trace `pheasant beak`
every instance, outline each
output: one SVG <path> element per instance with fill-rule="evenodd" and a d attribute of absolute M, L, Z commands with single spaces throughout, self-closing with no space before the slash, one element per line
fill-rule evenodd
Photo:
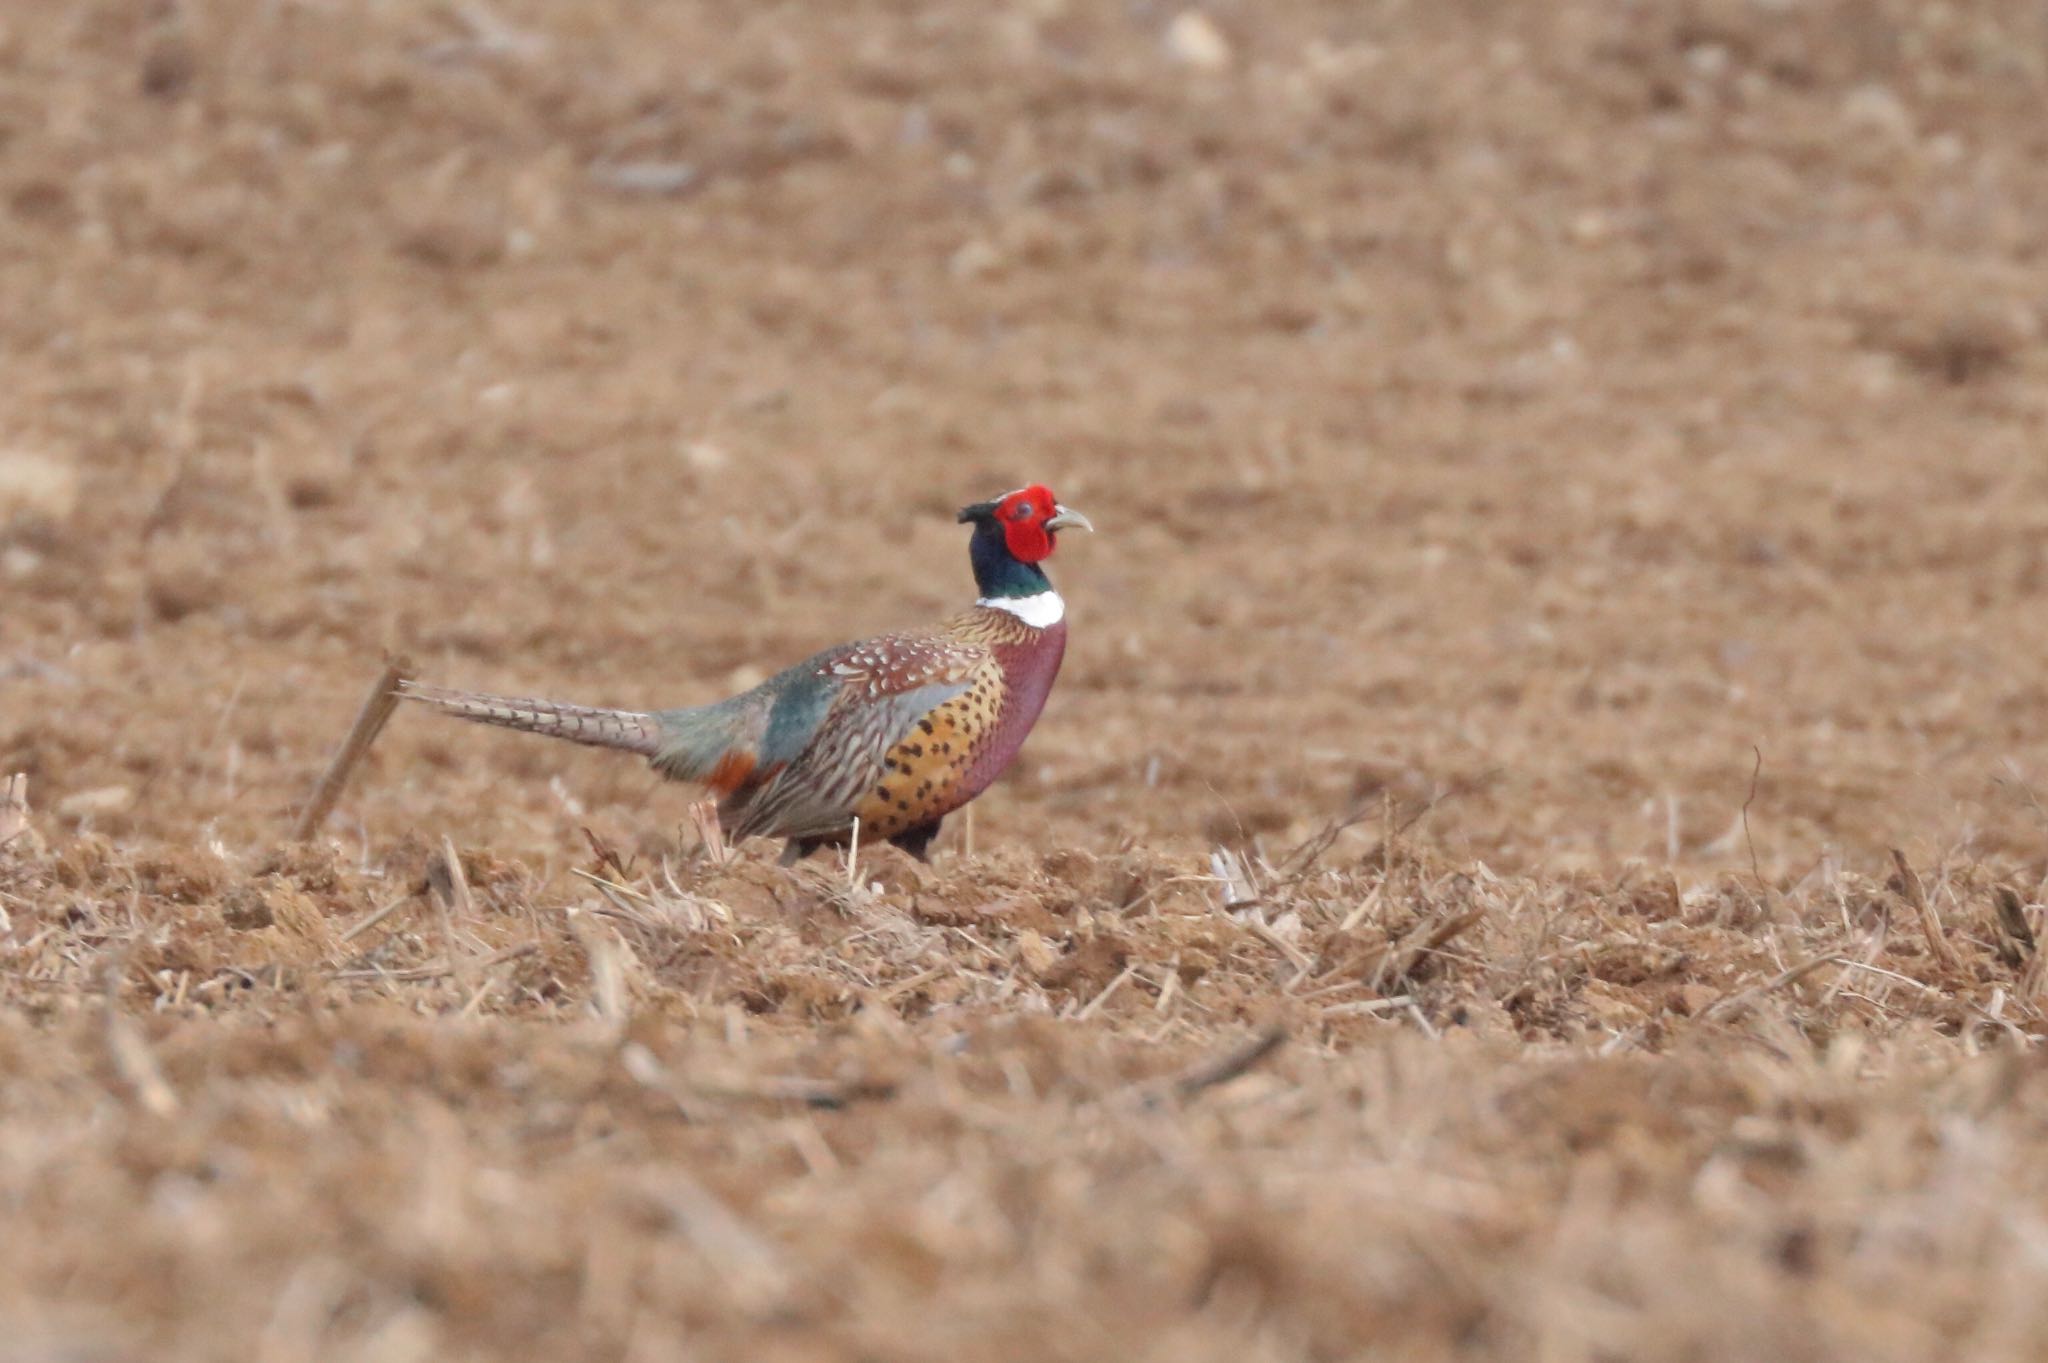
<path fill-rule="evenodd" d="M 1094 528 L 1086 516 L 1077 511 L 1055 504 L 1055 514 L 1045 522 L 1044 529 L 1050 532 L 1065 529 L 1076 528 L 1093 532 Z"/>

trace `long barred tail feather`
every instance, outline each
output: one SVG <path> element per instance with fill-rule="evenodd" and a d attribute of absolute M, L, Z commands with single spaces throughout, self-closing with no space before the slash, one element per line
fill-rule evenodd
<path fill-rule="evenodd" d="M 660 723 L 653 714 L 566 704 L 540 699 L 516 698 L 445 689 L 406 681 L 399 686 L 402 698 L 418 701 L 461 718 L 562 739 L 588 745 L 634 752 L 652 758 L 661 751 L 663 739 Z"/>

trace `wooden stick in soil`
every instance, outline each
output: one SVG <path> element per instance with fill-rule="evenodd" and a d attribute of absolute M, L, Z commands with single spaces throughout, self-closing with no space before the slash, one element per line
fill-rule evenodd
<path fill-rule="evenodd" d="M 414 898 L 418 891 L 410 891 L 393 899 L 347 928 L 336 939 L 338 943 L 346 943 L 383 921 Z"/>
<path fill-rule="evenodd" d="M 399 684 L 411 676 L 411 663 L 402 656 L 390 660 L 363 701 L 351 729 L 331 761 L 295 824 L 291 839 L 300 843 L 311 838 L 331 811 L 352 771 L 369 749 L 397 705 Z"/>
<path fill-rule="evenodd" d="M 25 773 L 16 773 L 0 783 L 0 847 L 4 847 L 22 835 L 28 827 L 29 811 L 27 800 L 27 777 Z"/>
<path fill-rule="evenodd" d="M 1382 962 L 1379 971 L 1375 972 L 1374 989 L 1383 995 L 1406 980 L 1426 956 L 1437 951 L 1484 919 L 1484 910 L 1474 908 L 1452 915 L 1412 930 Z"/>
<path fill-rule="evenodd" d="M 459 969 L 454 962 L 444 961 L 417 967 L 393 969 L 353 969 L 337 971 L 332 978 L 339 980 L 421 981 L 437 979 L 457 974 Z M 533 954 L 540 949 L 540 942 L 530 941 L 512 945 L 470 962 L 472 970 L 478 972 Z"/>
<path fill-rule="evenodd" d="M 1287 1029 L 1278 1025 L 1268 1025 L 1238 1046 L 1195 1065 L 1173 1080 L 1171 1089 L 1180 1099 L 1187 1100 L 1211 1088 L 1228 1082 L 1248 1072 L 1279 1049 L 1287 1039 Z"/>
<path fill-rule="evenodd" d="M 1901 896 L 1916 913 L 1931 954 L 1936 961 L 1950 968 L 1957 966 L 1958 960 L 1947 938 L 1937 911 L 1927 898 L 1921 881 L 1899 849 L 1893 848 L 1890 853 L 1897 869 L 1897 879 Z"/>
<path fill-rule="evenodd" d="M 128 948 L 123 947 L 110 954 L 104 967 L 103 991 L 107 1047 L 116 1072 L 129 1086 L 139 1104 L 154 1116 L 167 1118 L 178 1111 L 179 1101 L 137 1024 L 122 1011 L 120 1001 L 121 984 L 128 962 Z"/>
<path fill-rule="evenodd" d="M 469 924 L 474 918 L 474 908 L 471 894 L 459 856 L 450 837 L 443 835 L 440 859 L 429 863 L 427 878 L 437 906 L 441 933 L 448 963 L 461 988 L 467 992 L 474 986 L 475 967 L 472 955 L 457 937 L 457 924 Z"/>
<path fill-rule="evenodd" d="M 1837 963 L 1838 959 L 1834 954 L 1824 952 L 1784 971 L 1765 983 L 1731 991 L 1712 1001 L 1694 1015 L 1694 1021 L 1700 1022 L 1750 1003 L 1800 980 L 1827 965 Z"/>
<path fill-rule="evenodd" d="M 2020 970 L 2037 953 L 2038 947 L 2020 898 L 2008 885 L 1994 887 L 1993 899 L 2000 931 L 1997 948 L 2001 960 L 2010 967 Z"/>

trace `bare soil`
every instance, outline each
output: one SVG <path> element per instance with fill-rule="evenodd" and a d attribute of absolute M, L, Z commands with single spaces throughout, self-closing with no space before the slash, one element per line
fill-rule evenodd
<path fill-rule="evenodd" d="M 2036 1359 L 2048 1345 L 2048 1092 L 2039 1071 L 2048 761 L 2048 23 L 2037 4 L 1814 0 L 1601 3 L 845 4 L 23 0 L 0 9 L 0 778 L 26 776 L 27 824 L 0 848 L 0 1359 L 1619 1359 Z M 1065 674 L 1019 766 L 916 865 L 889 849 L 777 870 L 771 846 L 705 849 L 680 789 L 625 758 L 399 713 L 311 845 L 284 835 L 388 653 L 444 684 L 642 707 L 709 701 L 825 644 L 952 611 L 971 590 L 955 507 L 1031 480 L 1094 518 L 1052 562 L 1074 629 Z"/>

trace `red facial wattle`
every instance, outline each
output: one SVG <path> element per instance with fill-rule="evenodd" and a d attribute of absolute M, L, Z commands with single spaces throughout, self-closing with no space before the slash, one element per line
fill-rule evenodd
<path fill-rule="evenodd" d="M 1057 505 L 1050 491 L 1041 485 L 1019 490 L 1004 499 L 996 513 L 1004 531 L 1006 546 L 1014 557 L 1023 562 L 1036 563 L 1050 556 L 1054 547 L 1054 536 L 1045 524 L 1056 515 Z"/>

